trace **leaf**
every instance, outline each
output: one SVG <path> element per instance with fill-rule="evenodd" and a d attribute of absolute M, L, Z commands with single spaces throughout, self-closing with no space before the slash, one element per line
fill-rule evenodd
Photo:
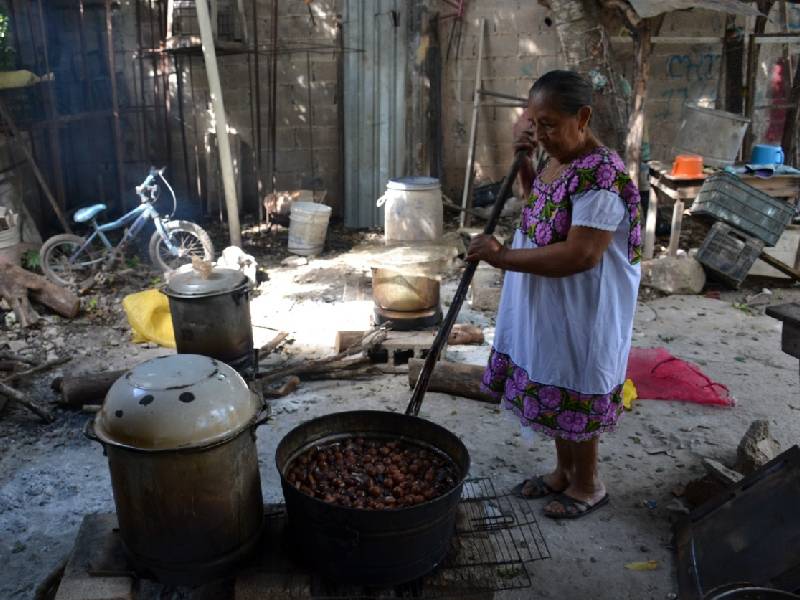
<path fill-rule="evenodd" d="M 658 569 L 658 563 L 655 559 L 642 562 L 634 562 L 626 563 L 625 566 L 626 569 L 634 571 L 652 571 Z"/>

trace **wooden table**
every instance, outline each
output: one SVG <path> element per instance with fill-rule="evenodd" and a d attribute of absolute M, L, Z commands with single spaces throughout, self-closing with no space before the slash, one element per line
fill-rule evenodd
<path fill-rule="evenodd" d="M 658 194 L 660 193 L 674 201 L 672 224 L 668 253 L 673 257 L 677 253 L 683 215 L 687 203 L 691 204 L 699 192 L 706 178 L 719 171 L 708 168 L 704 169 L 703 178 L 693 179 L 676 178 L 670 175 L 672 165 L 652 160 L 649 164 L 649 173 L 650 191 L 646 221 L 643 255 L 645 260 L 653 258 L 655 243 L 656 219 L 658 204 Z M 765 179 L 749 175 L 740 175 L 741 180 L 751 186 L 762 191 L 775 198 L 782 198 L 794 204 L 800 196 L 800 175 L 792 175 L 784 174 Z"/>

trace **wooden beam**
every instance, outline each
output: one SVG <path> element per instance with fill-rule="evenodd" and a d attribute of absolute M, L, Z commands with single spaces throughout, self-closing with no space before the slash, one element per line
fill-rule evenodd
<path fill-rule="evenodd" d="M 481 73 L 486 21 L 483 17 L 480 22 L 479 33 L 479 42 L 473 101 L 472 121 L 471 125 L 466 170 L 462 195 L 462 208 L 467 209 L 471 208 L 471 200 L 472 186 L 474 175 L 474 168 L 476 141 L 479 112 L 481 97 Z M 469 213 L 465 211 L 461 215 L 461 227 L 465 227 L 470 224 Z"/>
<path fill-rule="evenodd" d="M 109 73 L 112 107 L 112 130 L 115 152 L 116 176 L 119 196 L 115 204 L 124 209 L 126 208 L 125 197 L 124 153 L 120 120 L 119 101 L 116 77 L 116 65 L 113 33 L 112 6 L 111 0 L 105 0 L 105 18 L 107 62 Z"/>
<path fill-rule="evenodd" d="M 232 158 L 227 128 L 227 119 L 224 105 L 223 96 L 216 55 L 214 38 L 211 21 L 206 0 L 200 0 L 196 3 L 197 9 L 197 15 L 203 46 L 203 50 L 214 116 L 224 192 L 229 228 L 230 244 L 241 248 L 241 232 Z"/>

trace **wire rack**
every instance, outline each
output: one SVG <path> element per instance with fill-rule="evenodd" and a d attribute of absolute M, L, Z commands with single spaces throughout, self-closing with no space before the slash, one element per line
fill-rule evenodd
<path fill-rule="evenodd" d="M 389 588 L 369 588 L 326 581 L 306 572 L 282 573 L 273 582 L 283 588 L 281 597 L 308 600 L 387 600 L 399 598 L 411 598 L 423 600 L 488 597 L 499 591 L 529 588 L 532 583 L 532 562 L 551 557 L 548 548 L 529 503 L 513 496 L 498 496 L 491 480 L 487 478 L 478 478 L 465 481 L 461 502 L 458 507 L 456 531 L 451 543 L 451 550 L 443 563 L 432 573 L 414 582 Z M 274 519 L 285 519 L 285 513 L 278 511 L 268 516 Z"/>

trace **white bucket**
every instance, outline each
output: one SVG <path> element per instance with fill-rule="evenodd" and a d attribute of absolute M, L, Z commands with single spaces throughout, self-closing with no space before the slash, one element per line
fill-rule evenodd
<path fill-rule="evenodd" d="M 328 206 L 311 202 L 295 202 L 291 206 L 288 242 L 288 249 L 291 253 L 303 256 L 319 254 L 323 249 L 332 208 Z"/>
<path fill-rule="evenodd" d="M 389 245 L 400 243 L 421 243 L 436 242 L 441 239 L 443 231 L 443 210 L 440 180 L 429 177 L 406 177 L 401 179 L 389 180 L 385 194 L 376 202 L 379 207 L 385 205 L 385 243 Z"/>
<path fill-rule="evenodd" d="M 4 207 L 0 207 L 0 263 L 5 262 L 16 265 L 20 265 L 20 243 L 21 241 L 19 215 Z"/>

